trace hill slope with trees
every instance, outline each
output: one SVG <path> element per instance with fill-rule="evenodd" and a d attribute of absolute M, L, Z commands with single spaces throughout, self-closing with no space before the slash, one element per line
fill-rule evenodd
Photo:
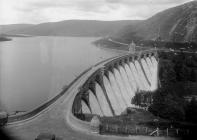
<path fill-rule="evenodd" d="M 0 34 L 7 34 L 11 35 L 18 34 L 23 34 L 37 36 L 107 36 L 113 34 L 118 30 L 119 30 L 125 26 L 132 24 L 135 24 L 141 21 L 126 20 L 114 21 L 107 21 L 87 20 L 66 20 L 64 21 L 43 23 L 35 25 L 20 24 L 8 25 L 0 25 Z"/>
<path fill-rule="evenodd" d="M 121 30 L 116 34 L 112 37 L 117 38 L 118 38 L 125 42 L 129 43 L 132 40 L 140 39 L 147 40 L 155 40 L 160 34 L 161 39 L 165 41 L 184 42 L 190 41 L 193 42 L 197 42 L 197 1 L 192 1 L 179 6 L 168 9 L 157 14 L 148 19 L 143 21 L 136 25 L 131 25 L 127 26 Z"/>

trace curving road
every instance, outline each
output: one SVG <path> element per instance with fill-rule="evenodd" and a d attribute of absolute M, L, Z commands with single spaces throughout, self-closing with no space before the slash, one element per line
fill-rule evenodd
<path fill-rule="evenodd" d="M 112 140 L 110 139 L 120 140 L 124 139 L 143 140 L 141 139 L 152 140 L 156 139 L 159 140 L 170 139 L 170 140 L 174 138 L 155 137 L 139 136 L 126 137 L 112 136 L 103 136 L 96 134 L 91 133 L 88 129 L 83 129 L 83 126 L 79 126 L 78 123 L 76 124 L 72 122 L 79 121 L 81 120 L 74 120 L 77 119 L 72 117 L 71 109 L 72 107 L 73 101 L 80 87 L 87 79 L 93 73 L 99 68 L 102 68 L 104 64 L 114 59 L 116 58 L 114 58 L 106 61 L 92 68 L 78 79 L 66 92 L 63 96 L 62 96 L 48 108 L 43 111 L 33 118 L 30 119 L 22 122 L 9 125 L 5 128 L 10 134 L 12 136 L 19 139 L 24 140 L 34 140 L 37 135 L 42 132 L 48 132 L 53 133 L 63 139 L 70 140 L 96 140 L 105 139 Z"/>

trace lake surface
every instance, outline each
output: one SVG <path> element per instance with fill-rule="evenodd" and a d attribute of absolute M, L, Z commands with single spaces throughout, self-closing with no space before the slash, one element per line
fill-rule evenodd
<path fill-rule="evenodd" d="M 64 37 L 45 37 L 14 38 L 12 41 L 4 42 L 0 42 L 0 104 L 1 108 L 5 109 L 12 114 L 15 111 L 27 111 L 36 107 L 43 103 L 45 101 L 61 92 L 63 87 L 73 81 L 79 74 L 92 65 L 107 58 L 113 57 L 121 54 L 121 52 L 114 50 L 107 49 L 103 49 L 96 47 L 91 43 L 98 38 Z"/>

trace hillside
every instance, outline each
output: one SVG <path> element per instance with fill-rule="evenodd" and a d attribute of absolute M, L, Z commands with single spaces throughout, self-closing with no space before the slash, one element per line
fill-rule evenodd
<path fill-rule="evenodd" d="M 7 27 L 11 30 L 5 30 L 1 33 L 10 34 L 26 34 L 31 35 L 50 36 L 106 36 L 111 34 L 127 25 L 131 24 L 135 24 L 139 22 L 137 21 L 124 20 L 118 21 L 106 21 L 86 20 L 64 20 L 66 21 L 55 22 L 51 22 L 34 25 L 32 25 L 28 27 L 26 25 L 23 29 L 22 27 L 17 29 L 12 27 L 13 26 Z"/>
<path fill-rule="evenodd" d="M 18 30 L 27 28 L 33 26 L 33 24 L 10 24 L 8 25 L 0 25 L 0 34 L 6 33 L 6 32 Z"/>
<path fill-rule="evenodd" d="M 0 42 L 3 41 L 10 41 L 11 39 L 6 37 L 0 36 Z"/>
<path fill-rule="evenodd" d="M 154 40 L 159 34 L 161 38 L 161 39 L 165 41 L 170 41 L 181 42 L 192 41 L 197 42 L 197 1 L 191 1 L 193 2 L 186 3 L 182 5 L 168 9 L 157 14 L 148 19 L 143 21 L 137 25 L 133 25 L 127 26 L 121 30 L 116 34 L 112 37 L 118 38 L 122 38 L 127 42 L 131 42 L 132 38 L 136 38 L 135 37 L 146 40 Z"/>

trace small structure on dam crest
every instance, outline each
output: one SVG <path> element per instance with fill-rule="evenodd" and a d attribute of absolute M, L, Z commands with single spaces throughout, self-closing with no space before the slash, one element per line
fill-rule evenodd
<path fill-rule="evenodd" d="M 135 53 L 136 44 L 132 41 L 133 42 L 129 44 L 129 52 Z"/>

